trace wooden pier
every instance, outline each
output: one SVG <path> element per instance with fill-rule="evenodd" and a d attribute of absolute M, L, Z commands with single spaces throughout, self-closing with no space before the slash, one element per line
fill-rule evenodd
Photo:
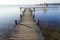
<path fill-rule="evenodd" d="M 13 40 L 44 40 L 44 38 L 39 28 L 38 27 L 38 26 L 34 20 L 32 16 L 31 11 L 29 8 L 26 8 L 24 12 L 24 16 L 23 14 L 21 21 L 19 21 L 19 25 L 18 23 L 15 29 L 15 30 L 14 34 L 13 32 L 10 38 L 8 39 Z"/>

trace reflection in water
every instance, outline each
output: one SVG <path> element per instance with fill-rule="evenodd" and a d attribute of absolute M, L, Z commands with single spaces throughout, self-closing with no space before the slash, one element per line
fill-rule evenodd
<path fill-rule="evenodd" d="M 47 5 L 43 5 L 42 10 L 44 14 L 47 13 Z"/>
<path fill-rule="evenodd" d="M 46 40 L 60 40 L 60 5 L 48 5 L 47 7 L 46 5 L 43 5 L 40 9 L 40 10 L 37 10 L 35 11 L 35 19 L 37 21 L 37 20 L 40 20 L 40 22 L 39 22 L 39 27 L 41 30 Z M 43 15 L 46 14 L 46 15 Z M 41 8 L 43 8 L 41 9 Z M 42 13 L 42 12 L 44 12 Z M 39 8 L 38 9 L 39 9 Z M 44 13 L 44 14 L 43 13 Z"/>
<path fill-rule="evenodd" d="M 60 15 L 59 13 L 60 13 L 60 6 L 59 5 L 56 5 L 56 8 L 55 5 L 49 5 L 47 6 L 47 5 L 43 5 L 41 8 L 35 8 L 36 11 L 35 11 L 36 17 L 37 17 L 37 15 L 39 15 L 38 18 L 42 18 L 40 19 L 41 21 L 42 19 L 45 20 L 46 19 L 47 22 L 49 22 L 49 24 L 52 24 L 53 25 L 54 24 L 56 26 L 56 25 L 58 26 L 60 24 L 60 21 L 59 20 L 60 20 L 59 15 Z M 46 14 L 44 17 L 43 13 Z M 52 8 L 51 6 L 53 6 Z M 42 13 L 42 12 L 44 12 Z M 49 7 L 50 6 L 50 7 Z M 57 6 L 58 6 L 58 7 Z M 49 7 L 49 8 L 48 7 Z M 51 8 L 50 7 L 51 7 Z"/>

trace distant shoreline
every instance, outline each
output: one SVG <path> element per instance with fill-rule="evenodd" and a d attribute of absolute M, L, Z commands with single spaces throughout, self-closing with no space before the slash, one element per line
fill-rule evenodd
<path fill-rule="evenodd" d="M 0 5 L 1 6 L 34 6 L 39 5 L 37 6 L 42 5 L 60 5 L 60 3 L 44 3 L 46 4 L 41 3 L 40 4 L 36 4 L 28 5 Z"/>
<path fill-rule="evenodd" d="M 47 5 L 60 5 L 60 3 L 44 3 Z M 37 5 L 43 5 L 43 3 L 39 4 L 34 4 Z"/>

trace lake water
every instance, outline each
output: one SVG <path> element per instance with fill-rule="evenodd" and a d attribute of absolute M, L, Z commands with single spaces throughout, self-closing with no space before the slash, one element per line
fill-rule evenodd
<path fill-rule="evenodd" d="M 36 8 L 35 15 L 35 19 L 37 22 L 39 18 L 41 24 L 46 24 L 46 23 L 50 25 L 55 25 L 55 27 L 60 27 L 60 5 L 49 5 L 46 7 L 40 8 Z"/>
<path fill-rule="evenodd" d="M 11 31 L 14 28 L 15 22 L 14 21 L 17 20 L 18 21 L 20 20 L 20 14 L 22 14 L 22 11 L 20 12 L 20 10 L 18 6 L 0 6 L 0 34 L 5 35 L 8 34 L 9 30 Z M 23 9 L 22 9 L 23 10 Z"/>
<path fill-rule="evenodd" d="M 47 7 L 43 7 L 42 5 L 34 6 L 36 5 L 32 6 L 27 6 L 28 7 L 32 8 L 30 7 L 39 7 L 41 8 L 36 8 L 34 12 L 33 12 L 35 15 L 35 19 L 37 23 L 39 19 L 40 21 L 40 25 L 41 23 L 40 27 L 41 26 L 45 25 L 43 26 L 47 25 L 45 24 L 49 25 L 53 25 L 53 27 L 60 28 L 60 5 L 48 5 Z M 19 7 L 21 6 L 5 6 L 7 5 L 3 6 L 1 4 L 0 9 L 0 32 L 2 35 L 6 35 L 7 34 L 9 29 L 12 30 L 14 26 L 14 22 L 15 20 L 19 21 L 20 19 L 20 14 L 22 14 L 22 11 L 21 13 Z M 23 12 L 23 9 L 22 10 Z M 51 27 L 52 26 L 50 26 L 50 27 Z M 25 6 L 25 7 L 26 7 L 26 6 Z"/>

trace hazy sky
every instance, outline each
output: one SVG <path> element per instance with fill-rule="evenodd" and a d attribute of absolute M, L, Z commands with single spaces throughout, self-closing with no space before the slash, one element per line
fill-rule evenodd
<path fill-rule="evenodd" d="M 25 5 L 32 4 L 39 4 L 44 2 L 44 1 L 48 3 L 60 3 L 60 0 L 0 0 L 0 5 L 7 5 L 5 4 L 10 5 L 8 4 L 12 5 L 10 4 L 15 5 L 17 5 L 24 4 L 22 5 L 27 4 Z"/>

